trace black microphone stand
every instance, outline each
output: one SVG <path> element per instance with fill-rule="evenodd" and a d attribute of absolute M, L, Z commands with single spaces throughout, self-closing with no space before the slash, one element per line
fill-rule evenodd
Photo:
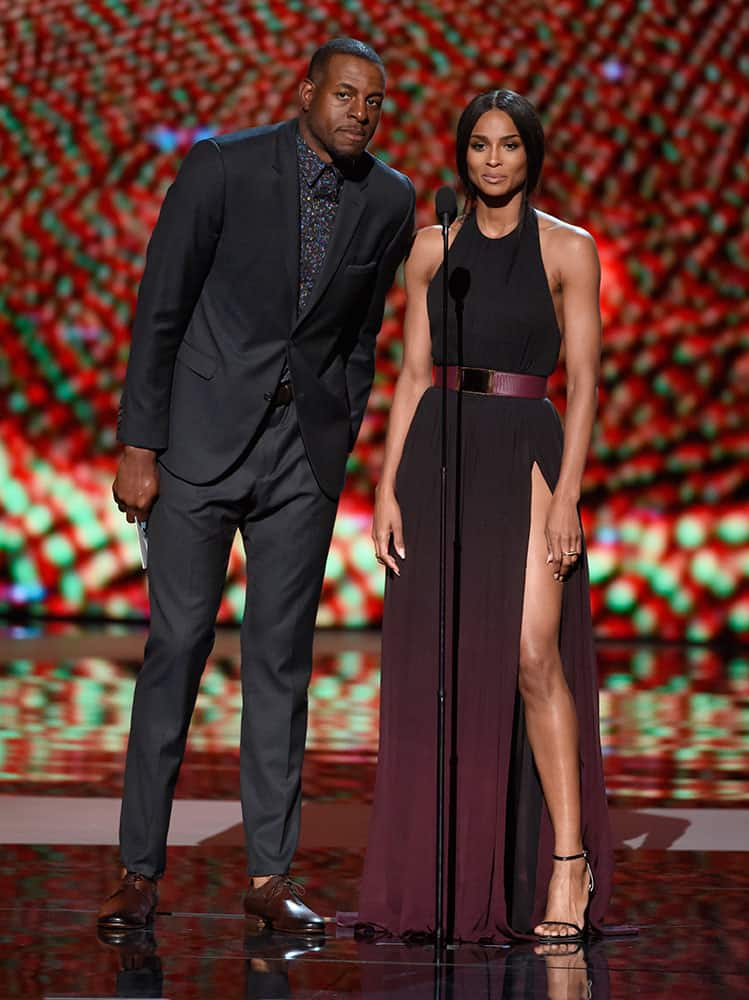
<path fill-rule="evenodd" d="M 444 852 L 445 830 L 445 757 L 446 618 L 447 570 L 447 534 L 448 396 L 447 376 L 448 344 L 447 331 L 449 276 L 448 267 L 449 227 L 457 214 L 457 202 L 452 188 L 442 187 L 438 193 L 436 201 L 437 215 L 442 228 L 443 246 L 442 277 L 442 336 L 441 437 L 440 506 L 439 583 L 439 634 L 437 708 L 436 828 L 435 947 L 438 954 L 445 945 L 444 920 Z"/>

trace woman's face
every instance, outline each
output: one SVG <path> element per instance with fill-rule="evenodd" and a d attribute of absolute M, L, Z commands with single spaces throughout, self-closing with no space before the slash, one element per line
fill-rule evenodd
<path fill-rule="evenodd" d="M 522 140 L 512 119 L 503 111 L 493 109 L 484 113 L 477 121 L 470 138 L 467 153 L 467 165 L 469 178 L 476 188 L 485 199 L 505 201 L 523 187 L 527 172 L 527 156 Z"/>

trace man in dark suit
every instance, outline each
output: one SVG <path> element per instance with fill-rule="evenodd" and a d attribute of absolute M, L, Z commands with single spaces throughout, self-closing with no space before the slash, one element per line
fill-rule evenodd
<path fill-rule="evenodd" d="M 99 912 L 99 925 L 117 929 L 147 925 L 156 910 L 156 882 L 163 873 L 172 798 L 203 668 L 209 655 L 233 537 L 240 529 L 247 554 L 247 598 L 241 633 L 243 705 L 240 752 L 240 781 L 250 880 L 243 906 L 250 922 L 292 932 L 321 933 L 323 920 L 304 905 L 287 875 L 298 840 L 303 756 L 314 622 L 346 459 L 358 433 L 373 378 L 375 338 L 382 322 L 385 297 L 412 235 L 414 198 L 412 182 L 365 151 L 380 119 L 385 83 L 383 62 L 371 48 L 353 39 L 335 39 L 318 50 L 299 89 L 299 118 L 199 142 L 190 150 L 165 200 L 151 240 L 138 300 L 117 436 L 125 446 L 112 490 L 128 520 L 148 521 L 151 626 L 135 692 L 120 822 L 121 878 Z"/>

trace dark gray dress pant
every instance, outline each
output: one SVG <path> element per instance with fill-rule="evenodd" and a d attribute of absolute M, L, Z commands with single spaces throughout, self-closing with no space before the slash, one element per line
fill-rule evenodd
<path fill-rule="evenodd" d="M 237 529 L 241 531 L 247 558 L 246 606 L 241 629 L 242 715 L 240 753 L 240 787 L 250 875 L 281 874 L 288 870 L 298 842 L 301 800 L 301 770 L 307 727 L 307 691 L 311 668 L 313 631 L 337 504 L 320 491 L 305 454 L 294 403 L 272 410 L 243 460 L 216 483 L 194 486 L 160 468 L 160 494 L 150 514 L 148 574 L 151 620 L 144 661 L 136 683 L 126 765 L 120 827 L 121 862 L 127 868 L 155 878 L 163 873 L 172 800 L 202 672 L 214 642 L 215 621 L 223 590 L 231 546 Z"/>

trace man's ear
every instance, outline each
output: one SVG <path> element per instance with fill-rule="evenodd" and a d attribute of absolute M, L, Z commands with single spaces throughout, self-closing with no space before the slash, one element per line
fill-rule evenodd
<path fill-rule="evenodd" d="M 298 93 L 301 110 L 307 113 L 316 87 L 314 81 L 309 78 L 304 78 L 299 85 Z"/>

